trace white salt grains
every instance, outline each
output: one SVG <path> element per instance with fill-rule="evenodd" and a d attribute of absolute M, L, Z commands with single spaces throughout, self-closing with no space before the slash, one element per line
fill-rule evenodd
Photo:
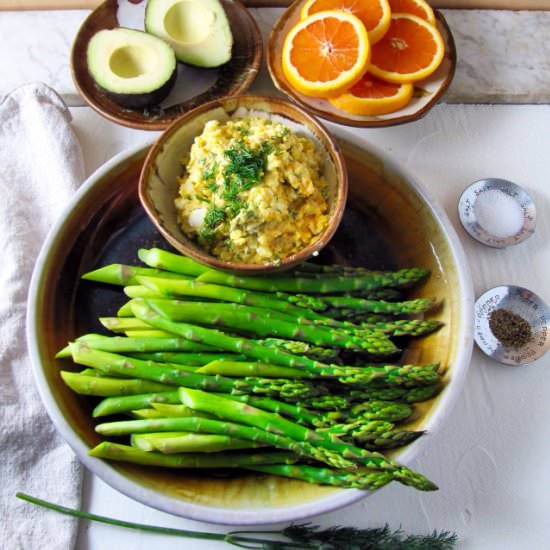
<path fill-rule="evenodd" d="M 497 189 L 490 189 L 479 194 L 476 200 L 474 208 L 476 217 L 479 224 L 489 234 L 497 238 L 507 238 L 518 234 L 522 229 L 524 222 L 524 212 L 521 206 L 516 200 L 506 193 Z"/>

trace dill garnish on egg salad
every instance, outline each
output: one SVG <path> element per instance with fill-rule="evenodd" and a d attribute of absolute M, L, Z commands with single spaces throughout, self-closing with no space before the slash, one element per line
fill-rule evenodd
<path fill-rule="evenodd" d="M 222 260 L 255 264 L 276 263 L 302 249 L 316 239 L 329 223 L 328 183 L 323 176 L 323 157 L 312 139 L 295 133 L 282 124 L 265 118 L 249 117 L 220 122 L 215 120 L 206 123 L 203 131 L 193 142 L 188 159 L 183 159 L 185 173 L 179 179 L 179 195 L 175 202 L 181 226 L 185 234 L 198 242 L 201 247 Z"/>

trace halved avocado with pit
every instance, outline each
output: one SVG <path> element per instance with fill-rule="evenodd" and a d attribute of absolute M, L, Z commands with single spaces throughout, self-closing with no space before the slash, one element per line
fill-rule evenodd
<path fill-rule="evenodd" d="M 141 31 L 123 28 L 116 28 L 111 30 L 101 30 L 92 37 L 87 47 L 87 62 L 89 72 L 99 87 L 115 102 L 127 108 L 140 109 L 160 103 L 170 92 L 175 82 L 177 73 L 175 54 L 171 47 L 161 39 Z"/>
<path fill-rule="evenodd" d="M 145 13 L 145 31 L 166 41 L 172 46 L 179 61 L 201 67 L 218 67 L 231 59 L 233 40 L 229 21 L 219 0 L 148 0 Z"/>

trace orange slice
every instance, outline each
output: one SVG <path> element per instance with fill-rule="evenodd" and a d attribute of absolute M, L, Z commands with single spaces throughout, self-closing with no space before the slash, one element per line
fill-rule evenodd
<path fill-rule="evenodd" d="M 381 41 L 372 48 L 371 64 L 369 70 L 371 74 L 386 81 L 399 83 L 414 82 L 425 78 L 434 72 L 441 63 L 444 53 L 444 44 L 440 34 L 436 28 L 417 16 L 403 13 L 392 15 L 390 28 Z"/>
<path fill-rule="evenodd" d="M 365 26 L 371 45 L 379 41 L 383 36 L 389 27 L 391 14 L 390 6 L 387 0 L 308 0 L 304 5 L 301 11 L 301 18 L 302 20 L 318 12 L 329 10 L 342 10 L 351 13 L 359 18 Z"/>
<path fill-rule="evenodd" d="M 423 0 L 389 0 L 391 11 L 392 14 L 401 13 L 406 13 L 418 16 L 433 25 L 435 25 L 435 16 L 433 10 L 429 4 Z"/>
<path fill-rule="evenodd" d="M 287 79 L 294 88 L 305 95 L 316 97 L 327 97 L 339 95 L 358 81 L 367 72 L 370 56 L 370 45 L 365 27 L 355 15 L 340 11 L 325 11 L 314 15 L 302 21 L 292 28 L 285 39 L 282 52 L 282 69 Z"/>
<path fill-rule="evenodd" d="M 335 98 L 329 100 L 334 106 L 350 114 L 363 115 L 377 115 L 391 113 L 407 105 L 412 97 L 414 89 L 413 85 L 409 83 L 401 84 L 397 84 L 385 82 L 367 74 L 357 83 L 353 87 L 343 94 Z"/>

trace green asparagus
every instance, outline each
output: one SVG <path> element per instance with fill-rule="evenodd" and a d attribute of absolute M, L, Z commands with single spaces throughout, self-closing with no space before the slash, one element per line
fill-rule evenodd
<path fill-rule="evenodd" d="M 352 472 L 316 467 L 302 464 L 298 465 L 272 464 L 274 465 L 265 465 L 245 466 L 245 469 L 290 478 L 297 479 L 311 483 L 325 485 L 332 485 L 347 488 L 353 488 L 367 490 L 376 490 L 390 483 L 394 479 L 391 472 L 361 468 Z"/>
<path fill-rule="evenodd" d="M 368 273 L 363 275 L 343 276 L 331 276 L 320 279 L 314 279 L 294 277 L 263 277 L 239 276 L 215 270 L 208 270 L 197 278 L 198 281 L 219 284 L 226 286 L 269 292 L 283 291 L 284 292 L 325 294 L 358 290 L 373 290 L 386 287 L 397 288 L 412 286 L 425 278 L 428 274 L 427 270 L 419 268 L 412 268 L 386 273 Z"/>
<path fill-rule="evenodd" d="M 209 376 L 181 370 L 180 365 L 168 365 L 151 361 L 143 361 L 129 357 L 91 349 L 87 345 L 76 342 L 70 345 L 73 359 L 76 363 L 97 369 L 106 373 L 125 376 L 129 374 L 136 377 L 173 386 L 183 386 L 227 393 L 255 393 L 269 395 L 274 395 L 296 399 L 302 397 L 321 394 L 326 391 L 322 385 L 302 381 L 256 378 L 249 377 L 240 379 L 224 378 L 220 376 Z"/>
<path fill-rule="evenodd" d="M 434 485 L 420 474 L 387 459 L 384 455 L 335 441 L 330 435 L 324 435 L 288 420 L 278 415 L 270 413 L 254 407 L 201 391 L 184 388 L 179 388 L 179 393 L 182 403 L 191 408 L 251 426 L 259 427 L 271 433 L 278 434 L 282 433 L 298 442 L 308 442 L 317 448 L 322 448 L 328 451 L 341 453 L 342 456 L 364 466 L 377 469 L 388 469 L 392 471 L 395 479 L 405 484 L 421 489 L 428 490 Z"/>
<path fill-rule="evenodd" d="M 266 446 L 253 441 L 240 439 L 228 436 L 216 434 L 200 434 L 189 432 L 159 432 L 161 433 L 139 434 L 135 434 L 131 436 L 131 445 L 143 451 L 158 451 L 165 454 L 182 453 L 215 453 L 233 450 L 257 448 Z"/>
<path fill-rule="evenodd" d="M 295 454 L 287 452 L 272 452 L 242 453 L 233 452 L 205 453 L 188 453 L 168 454 L 144 451 L 134 447 L 108 442 L 102 442 L 88 452 L 89 456 L 150 466 L 158 466 L 174 468 L 241 468 L 247 465 L 276 463 L 276 464 L 296 462 L 298 458 Z"/>
<path fill-rule="evenodd" d="M 150 249 L 138 249 L 138 258 L 149 267 L 161 270 L 175 273 L 182 275 L 197 276 L 209 270 L 208 268 L 192 259 L 157 248 Z"/>
<path fill-rule="evenodd" d="M 355 309 L 371 313 L 389 315 L 398 315 L 417 314 L 422 313 L 433 307 L 435 303 L 435 299 L 418 299 L 400 302 L 388 302 L 380 300 L 371 300 L 359 298 L 340 296 L 327 296 L 322 299 L 329 307 L 336 308 L 344 308 Z"/>
<path fill-rule="evenodd" d="M 296 323 L 294 318 L 282 319 L 280 312 L 276 314 L 264 309 L 232 304 L 223 305 L 215 303 L 186 302 L 155 299 L 143 299 L 144 303 L 155 311 L 171 321 L 178 322 L 188 322 L 212 326 L 220 326 L 239 331 L 243 331 L 263 337 L 273 336 L 310 342 L 316 345 L 362 350 L 377 356 L 390 355 L 395 354 L 398 350 L 394 344 L 385 336 L 376 333 L 370 334 L 366 333 L 360 337 L 353 334 L 334 330 L 318 325 Z"/>
<path fill-rule="evenodd" d="M 131 395 L 154 392 L 171 391 L 172 387 L 164 384 L 140 379 L 130 379 L 103 377 L 95 377 L 61 370 L 60 375 L 66 385 L 79 394 L 97 396 L 116 396 Z"/>
<path fill-rule="evenodd" d="M 220 420 L 215 420 L 196 416 L 194 417 L 162 418 L 150 420 L 130 420 L 105 423 L 97 425 L 95 429 L 99 433 L 106 436 L 117 436 L 135 434 L 179 431 L 226 435 L 240 439 L 255 441 L 281 449 L 288 450 L 301 456 L 329 464 L 337 468 L 356 469 L 354 462 L 334 451 L 314 446 L 308 441 L 297 441 L 289 437 L 258 428 Z"/>
<path fill-rule="evenodd" d="M 155 269 L 121 264 L 110 264 L 82 275 L 82 279 L 98 282 L 122 286 L 139 284 L 137 277 L 139 275 L 155 277 L 172 278 L 186 278 L 181 275 Z"/>
<path fill-rule="evenodd" d="M 173 391 L 131 395 L 118 397 L 108 397 L 99 402 L 94 409 L 92 414 L 93 418 L 122 413 L 145 408 L 156 402 L 162 403 L 177 404 L 181 403 L 178 392 Z"/>

